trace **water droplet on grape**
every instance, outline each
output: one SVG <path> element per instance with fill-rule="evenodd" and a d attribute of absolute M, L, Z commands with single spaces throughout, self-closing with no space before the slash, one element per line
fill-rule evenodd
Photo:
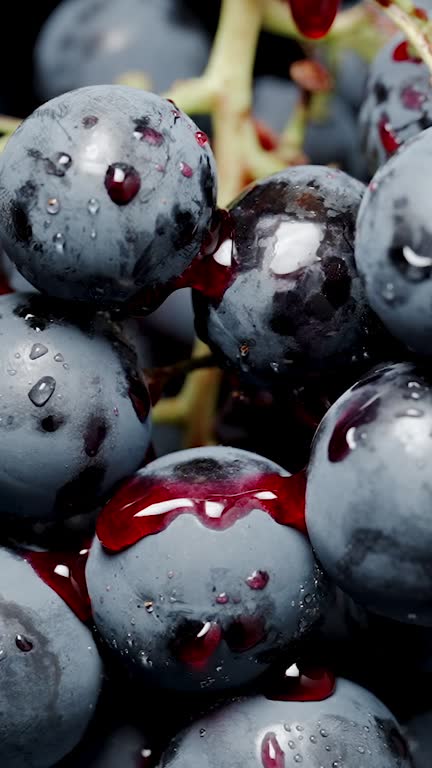
<path fill-rule="evenodd" d="M 40 379 L 32 388 L 29 392 L 28 396 L 32 403 L 37 407 L 42 407 L 47 403 L 54 393 L 56 386 L 56 382 L 54 378 L 50 376 L 45 376 Z"/>
<path fill-rule="evenodd" d="M 206 145 L 205 144 L 208 142 L 208 138 L 207 134 L 202 131 L 196 131 L 195 133 L 195 137 L 197 142 L 201 147 Z"/>
<path fill-rule="evenodd" d="M 15 640 L 16 645 L 19 650 L 26 653 L 31 651 L 33 648 L 33 643 L 27 639 L 27 638 L 20 634 L 17 634 Z"/>
<path fill-rule="evenodd" d="M 87 208 L 89 213 L 92 215 L 96 215 L 99 211 L 100 209 L 100 205 L 99 201 L 95 198 L 90 198 L 88 202 Z"/>
<path fill-rule="evenodd" d="M 47 202 L 47 204 L 46 209 L 49 214 L 54 215 L 58 213 L 60 209 L 60 204 L 58 199 L 56 198 L 49 198 Z"/>
<path fill-rule="evenodd" d="M 31 360 L 35 360 L 43 356 L 48 353 L 48 349 L 45 345 L 36 343 L 32 346 L 29 356 Z"/>
<path fill-rule="evenodd" d="M 64 251 L 65 239 L 64 235 L 61 233 L 56 233 L 53 238 L 53 242 L 55 246 L 56 252 L 59 254 L 63 254 Z"/>

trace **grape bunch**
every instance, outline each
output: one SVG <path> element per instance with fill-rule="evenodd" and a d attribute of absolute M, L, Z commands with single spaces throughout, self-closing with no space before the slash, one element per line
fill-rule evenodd
<path fill-rule="evenodd" d="M 22 122 L 0 117 L 0 448 L 0 767 L 17 768 L 425 768 L 431 764 L 432 596 L 431 446 L 432 442 L 432 243 L 429 168 L 432 175 L 431 63 L 427 12 L 403 0 L 376 0 L 403 32 L 382 31 L 369 7 L 335 0 L 222 0 L 217 30 L 214 11 L 193 1 L 61 0 L 34 40 L 34 104 L 27 104 Z M 347 97 L 343 62 L 355 40 L 380 43 L 363 93 L 365 61 Z M 263 63 L 270 28 L 293 36 L 291 72 L 277 50 Z M 360 93 L 361 143 L 355 127 Z M 285 96 L 292 114 L 286 125 Z"/>

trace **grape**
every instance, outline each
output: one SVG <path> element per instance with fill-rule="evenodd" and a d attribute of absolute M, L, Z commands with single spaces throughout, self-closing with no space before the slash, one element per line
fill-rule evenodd
<path fill-rule="evenodd" d="M 215 174 L 213 157 L 206 138 L 193 122 L 170 102 L 156 95 L 121 86 L 95 86 L 76 90 L 55 99 L 36 110 L 11 137 L 0 159 L 0 232 L 6 252 L 24 276 L 38 289 L 58 298 L 112 305 L 118 302 L 156 303 L 158 290 L 166 291 L 169 282 L 180 276 L 196 255 L 212 213 L 215 197 Z"/>
<path fill-rule="evenodd" d="M 207 296 L 195 290 L 194 298 L 197 333 L 211 348 L 222 365 L 234 368 L 249 379 L 271 386 L 306 377 L 349 368 L 380 354 L 381 326 L 369 310 L 353 259 L 354 225 L 364 186 L 342 172 L 318 166 L 291 167 L 250 187 L 230 208 L 223 241 L 212 257 L 223 273 L 218 294 L 212 284 L 213 295 Z"/>
<path fill-rule="evenodd" d="M 183 691 L 218 691 L 235 688 L 256 679 L 284 652 L 290 652 L 318 620 L 325 605 L 328 591 L 303 532 L 303 475 L 290 476 L 274 463 L 248 452 L 216 446 L 179 452 L 154 461 L 123 486 L 101 513 L 86 571 L 95 622 L 106 643 L 131 672 L 153 686 Z"/>
<path fill-rule="evenodd" d="M 354 599 L 376 613 L 402 622 L 432 626 L 431 602 L 432 574 L 429 564 L 431 545 L 429 467 L 428 452 L 432 427 L 432 387 L 424 372 L 412 364 L 394 364 L 375 370 L 351 388 L 330 408 L 317 431 L 308 472 L 306 519 L 308 532 L 319 561 L 334 581 Z"/>
<path fill-rule="evenodd" d="M 380 52 L 371 66 L 363 105 L 360 114 L 361 133 L 369 168 L 372 174 L 387 161 L 401 145 L 411 138 L 432 125 L 432 93 L 429 70 L 411 48 L 405 39 L 398 35 L 389 42 Z"/>
<path fill-rule="evenodd" d="M 181 0 L 119 0 L 62 0 L 42 28 L 35 49 L 36 88 L 43 100 L 48 100 L 67 91 L 84 86 L 113 82 L 124 73 L 140 71 L 150 79 L 150 90 L 161 92 L 167 90 L 176 79 L 183 79 L 201 74 L 206 64 L 209 52 L 209 45 L 206 35 L 191 13 L 187 12 Z"/>
<path fill-rule="evenodd" d="M 431 355 L 432 323 L 430 317 L 432 290 L 431 271 L 432 267 L 431 248 L 432 242 L 430 204 L 428 185 L 429 176 L 432 171 L 432 129 L 428 129 L 407 143 L 375 176 L 363 200 L 358 217 L 355 252 L 357 268 L 363 279 L 367 296 L 371 306 L 392 334 L 410 349 L 422 355 Z"/>
<path fill-rule="evenodd" d="M 81 313 L 78 326 L 74 324 L 62 306 L 36 294 L 11 294 L 0 297 L 0 336 L 3 346 L 0 368 L 0 513 L 4 525 L 6 519 L 42 521 L 59 520 L 93 510 L 115 484 L 140 466 L 148 447 L 150 436 L 148 393 L 137 372 L 134 352 L 125 345 L 107 338 L 105 325 Z"/>
<path fill-rule="evenodd" d="M 41 581 L 29 564 L 9 550 L 0 548 L 1 588 L 0 618 L 0 764 L 8 768 L 48 768 L 69 752 L 79 743 L 92 716 L 102 683 L 102 665 L 90 632 L 56 594 Z"/>
<path fill-rule="evenodd" d="M 162 760 L 161 768 L 189 768 L 198 764 L 204 768 L 242 766 L 250 768 L 282 768 L 289 765 L 311 768 L 346 768 L 408 768 L 412 765 L 407 746 L 396 721 L 388 709 L 368 691 L 344 679 L 338 679 L 335 692 L 327 700 L 309 701 L 272 700 L 261 695 L 233 702 L 199 721 L 179 735 L 172 743 Z"/>

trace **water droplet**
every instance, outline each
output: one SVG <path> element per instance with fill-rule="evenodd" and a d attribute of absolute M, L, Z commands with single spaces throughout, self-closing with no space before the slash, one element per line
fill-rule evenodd
<path fill-rule="evenodd" d="M 341 761 L 337 760 L 334 760 L 332 764 L 332 768 L 342 768 L 342 764 Z"/>
<path fill-rule="evenodd" d="M 208 136 L 202 131 L 196 131 L 195 133 L 195 137 L 198 144 L 202 147 L 208 142 Z"/>
<path fill-rule="evenodd" d="M 167 576 L 168 574 L 168 579 L 172 579 L 174 576 L 174 572 L 171 570 L 169 570 Z"/>
<path fill-rule="evenodd" d="M 310 604 L 313 600 L 313 596 L 310 594 L 306 594 L 304 598 L 304 602 L 307 604 Z"/>
<path fill-rule="evenodd" d="M 105 177 L 105 187 L 109 196 L 114 203 L 121 206 L 129 204 L 135 198 L 139 191 L 141 186 L 141 179 L 137 171 L 133 166 L 123 163 L 114 163 L 108 167 Z"/>
<path fill-rule="evenodd" d="M 154 609 L 154 605 L 153 601 L 145 601 L 144 604 L 144 606 L 147 612 L 149 613 L 153 613 Z"/>
<path fill-rule="evenodd" d="M 62 254 L 63 254 L 64 251 L 65 239 L 64 235 L 59 232 L 54 235 L 53 240 L 57 253 Z"/>
<path fill-rule="evenodd" d="M 91 215 L 95 215 L 98 213 L 100 209 L 100 205 L 99 201 L 95 198 L 90 198 L 88 202 L 88 211 Z"/>
<path fill-rule="evenodd" d="M 220 593 L 216 598 L 216 603 L 222 605 L 224 605 L 228 603 L 229 602 L 229 598 L 227 594 L 224 592 L 222 593 Z"/>
<path fill-rule="evenodd" d="M 206 732 L 206 730 L 207 729 L 201 728 L 199 732 L 201 738 L 205 736 Z"/>
<path fill-rule="evenodd" d="M 58 199 L 56 198 L 49 198 L 47 202 L 47 204 L 46 209 L 49 214 L 54 215 L 58 213 L 60 209 L 60 204 Z"/>
<path fill-rule="evenodd" d="M 92 229 L 90 235 L 91 239 L 94 240 L 97 238 L 97 233 L 95 229 Z"/>
<path fill-rule="evenodd" d="M 328 735 L 328 733 L 325 729 L 321 729 L 320 731 L 320 735 L 324 738 L 326 738 Z"/>
<path fill-rule="evenodd" d="M 45 345 L 36 343 L 32 346 L 32 348 L 29 356 L 31 360 L 35 360 L 43 356 L 48 353 L 48 349 Z"/>
<path fill-rule="evenodd" d="M 26 653 L 31 651 L 33 649 L 33 645 L 31 641 L 30 641 L 22 635 L 21 634 L 17 634 L 15 640 L 16 645 L 19 650 Z"/>
<path fill-rule="evenodd" d="M 364 754 L 365 752 L 365 748 L 361 746 L 358 746 L 357 750 L 360 754 Z"/>
<path fill-rule="evenodd" d="M 283 725 L 285 731 L 290 732 L 291 732 L 291 727 L 288 723 L 284 723 L 284 727 Z"/>
<path fill-rule="evenodd" d="M 300 754 L 296 754 L 294 757 L 294 762 L 298 763 L 298 764 L 302 762 L 303 760 L 302 756 Z"/>
<path fill-rule="evenodd" d="M 16 359 L 20 359 L 21 358 L 21 354 L 18 352 L 16 352 L 14 356 Z"/>
<path fill-rule="evenodd" d="M 64 360 L 64 358 L 62 354 L 61 353 L 57 353 L 54 357 L 54 361 L 59 362 L 63 362 Z"/>
<path fill-rule="evenodd" d="M 305 729 L 300 725 L 296 725 L 296 730 L 299 732 L 301 732 Z"/>
<path fill-rule="evenodd" d="M 192 178 L 194 172 L 190 165 L 182 161 L 181 161 L 179 165 L 182 175 L 186 178 Z"/>
<path fill-rule="evenodd" d="M 382 297 L 386 303 L 391 304 L 395 301 L 395 288 L 393 283 L 389 282 L 384 286 L 384 288 L 382 292 Z"/>
<path fill-rule="evenodd" d="M 288 745 L 290 749 L 294 750 L 295 748 L 295 742 L 291 740 L 289 742 L 288 740 Z"/>
<path fill-rule="evenodd" d="M 66 370 L 69 370 L 70 367 L 69 364 L 65 363 L 64 362 L 62 367 Z"/>
<path fill-rule="evenodd" d="M 56 386 L 56 382 L 54 378 L 50 376 L 45 376 L 40 379 L 32 388 L 28 393 L 28 397 L 35 406 L 40 407 L 44 406 L 49 401 L 55 390 Z"/>
<path fill-rule="evenodd" d="M 310 737 L 310 742 L 314 744 L 318 743 L 317 742 L 317 740 L 316 736 L 312 735 Z"/>
<path fill-rule="evenodd" d="M 8 369 L 7 372 L 10 376 L 15 376 L 16 374 L 16 370 L 14 369 Z"/>
<path fill-rule="evenodd" d="M 56 175 L 60 176 L 64 176 L 65 172 L 70 168 L 72 164 L 72 160 L 71 156 L 66 153 L 62 152 L 58 152 L 54 157 L 52 162 L 56 170 Z"/>
<path fill-rule="evenodd" d="M 369 726 L 365 725 L 363 728 L 363 729 L 365 732 L 369 732 L 370 730 Z"/>
<path fill-rule="evenodd" d="M 331 747 L 328 745 L 326 745 L 325 749 L 327 752 L 331 751 Z"/>

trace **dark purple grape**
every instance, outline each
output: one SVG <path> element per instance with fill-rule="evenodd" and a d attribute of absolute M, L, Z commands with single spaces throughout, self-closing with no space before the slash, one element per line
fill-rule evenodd
<path fill-rule="evenodd" d="M 108 306 L 126 303 L 141 310 L 157 305 L 167 294 L 171 282 L 180 277 L 196 256 L 213 212 L 216 191 L 214 160 L 207 138 L 190 119 L 168 100 L 139 89 L 120 86 L 94 86 L 67 93 L 40 107 L 24 122 L 10 139 L 0 159 L 0 234 L 6 252 L 26 279 L 41 291 L 53 297 Z"/>
<path fill-rule="evenodd" d="M 306 518 L 308 532 L 319 561 L 332 579 L 354 599 L 372 611 L 402 622 L 431 626 L 432 622 L 430 594 L 432 589 L 430 503 L 430 445 L 432 430 L 432 386 L 426 373 L 411 364 L 394 364 L 374 371 L 349 390 L 330 408 L 317 431 L 308 472 Z"/>
<path fill-rule="evenodd" d="M 356 237 L 355 257 L 358 270 L 363 280 L 367 297 L 371 306 L 392 334 L 414 352 L 428 356 L 432 355 L 432 323 L 430 311 L 432 303 L 432 233 L 429 179 L 432 169 L 432 129 L 428 129 L 412 139 L 377 172 L 365 195 L 359 212 Z"/>
<path fill-rule="evenodd" d="M 199 336 L 208 343 L 223 366 L 233 368 L 249 379 L 271 387 L 317 375 L 330 373 L 364 365 L 382 354 L 382 327 L 369 308 L 354 263 L 354 226 L 364 188 L 362 184 L 342 172 L 319 166 L 299 166 L 287 169 L 252 186 L 231 205 L 225 226 L 225 237 L 212 258 L 224 275 L 217 293 L 212 282 L 210 293 L 205 285 L 194 293 L 196 328 Z"/>
<path fill-rule="evenodd" d="M 432 125 L 432 92 L 429 70 L 403 37 L 397 35 L 379 53 L 371 67 L 364 100 L 360 114 L 361 133 L 369 169 L 372 174 L 409 139 Z"/>
<path fill-rule="evenodd" d="M 121 76 L 131 72 L 140 72 L 149 78 L 149 90 L 165 92 L 175 80 L 201 75 L 208 58 L 209 43 L 206 35 L 191 13 L 187 12 L 181 0 L 119 0 L 62 0 L 42 28 L 35 49 L 36 88 L 42 99 L 46 100 L 79 87 L 114 82 Z"/>
<path fill-rule="evenodd" d="M 273 700 L 260 695 L 230 703 L 184 730 L 171 744 L 161 761 L 162 768 L 191 768 L 198 765 L 204 768 L 242 766 L 250 768 L 298 768 L 381 768 L 411 768 L 412 764 L 407 745 L 396 720 L 388 709 L 368 691 L 344 679 L 338 679 L 335 691 L 328 699 L 317 701 Z"/>
<path fill-rule="evenodd" d="M 101 687 L 103 670 L 96 646 L 89 630 L 74 614 L 61 598 L 40 579 L 29 564 L 9 550 L 0 549 L 1 592 L 0 611 L 0 764 L 8 768 L 49 768 L 74 748 L 80 742 L 93 715 Z"/>
<path fill-rule="evenodd" d="M 303 531 L 304 475 L 290 476 L 269 460 L 247 452 L 221 446 L 178 452 L 152 462 L 124 485 L 102 511 L 87 567 L 87 578 L 95 622 L 107 645 L 133 675 L 154 687 L 190 692 L 230 690 L 255 680 L 283 653 L 290 653 L 318 620 L 326 603 L 328 586 L 323 580 Z"/>
<path fill-rule="evenodd" d="M 135 353 L 126 344 L 108 336 L 109 327 L 101 320 L 87 316 L 81 311 L 79 317 L 68 314 L 64 306 L 37 294 L 13 294 L 0 297 L 0 332 L 3 348 L 0 364 L 0 515 L 2 520 L 54 522 L 95 510 L 116 483 L 140 467 L 150 441 L 149 394 L 139 375 Z"/>

